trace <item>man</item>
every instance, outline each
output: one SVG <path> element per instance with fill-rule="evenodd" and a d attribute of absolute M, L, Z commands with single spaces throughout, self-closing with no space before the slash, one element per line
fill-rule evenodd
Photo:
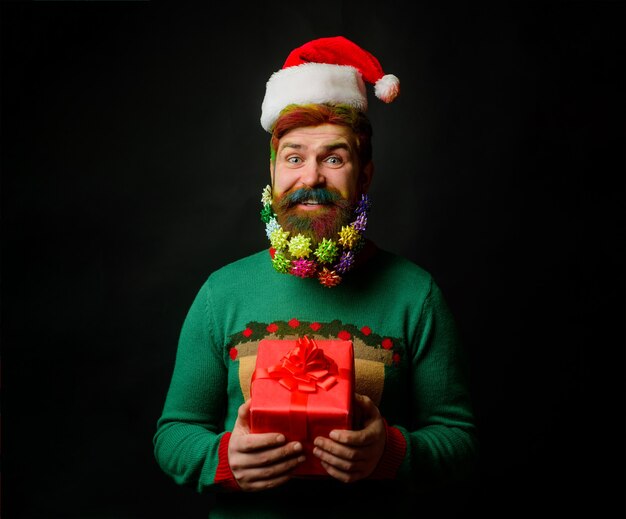
<path fill-rule="evenodd" d="M 154 439 L 156 457 L 162 469 L 177 482 L 217 496 L 210 517 L 370 517 L 381 513 L 416 514 L 423 499 L 413 497 L 467 478 L 476 456 L 475 426 L 467 386 L 464 361 L 452 318 L 433 277 L 410 261 L 381 250 L 365 237 L 369 205 L 367 193 L 373 174 L 370 122 L 365 115 L 368 103 L 364 80 L 373 84 L 378 98 L 390 103 L 399 93 L 399 80 L 385 73 L 375 57 L 344 37 L 314 39 L 291 53 L 282 69 L 270 77 L 262 107 L 261 125 L 271 134 L 270 181 L 262 196 L 262 217 L 271 247 L 212 272 L 193 302 L 182 329 L 172 381 Z M 279 432 L 252 433 L 250 390 L 259 343 L 266 338 L 292 340 L 303 338 L 351 341 L 354 349 L 355 395 L 353 428 L 332 429 L 327 436 L 314 437 L 311 449 Z M 322 464 L 324 476 L 300 476 L 296 469 L 313 455 Z"/>

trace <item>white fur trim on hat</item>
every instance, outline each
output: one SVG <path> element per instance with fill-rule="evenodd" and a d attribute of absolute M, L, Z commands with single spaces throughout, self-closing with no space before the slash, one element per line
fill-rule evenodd
<path fill-rule="evenodd" d="M 282 109 L 291 104 L 307 104 L 338 103 L 350 105 L 363 111 L 367 110 L 367 101 L 366 88 L 360 73 L 356 68 L 349 66 L 319 63 L 306 63 L 282 69 L 272 74 L 266 85 L 266 92 L 262 105 L 261 125 L 266 131 L 270 132 Z"/>

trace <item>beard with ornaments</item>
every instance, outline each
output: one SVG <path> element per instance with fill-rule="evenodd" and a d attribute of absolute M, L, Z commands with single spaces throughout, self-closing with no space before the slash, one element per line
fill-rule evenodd
<path fill-rule="evenodd" d="M 302 278 L 317 278 L 320 284 L 329 288 L 339 285 L 343 277 L 354 267 L 356 256 L 365 243 L 364 233 L 371 204 L 367 195 L 363 194 L 355 205 L 351 204 L 335 191 L 322 188 L 303 188 L 287 193 L 273 203 L 270 185 L 263 188 L 261 219 L 265 224 L 266 235 L 270 242 L 270 254 L 274 269 L 280 273 L 293 275 Z M 314 208 L 305 212 L 298 210 L 298 204 L 309 205 Z"/>

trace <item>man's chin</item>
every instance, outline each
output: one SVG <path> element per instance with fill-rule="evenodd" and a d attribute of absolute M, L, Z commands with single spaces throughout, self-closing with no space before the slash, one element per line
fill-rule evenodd
<path fill-rule="evenodd" d="M 283 213 L 277 215 L 278 221 L 285 231 L 289 231 L 291 236 L 301 234 L 309 238 L 316 244 L 320 242 L 323 238 L 336 239 L 337 234 L 343 225 L 347 225 L 346 216 L 337 206 L 333 205 L 317 205 L 319 206 L 303 208 L 296 206 L 290 208 Z"/>

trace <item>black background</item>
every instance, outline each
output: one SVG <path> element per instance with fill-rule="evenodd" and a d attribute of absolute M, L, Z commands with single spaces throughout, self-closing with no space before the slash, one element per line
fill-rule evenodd
<path fill-rule="evenodd" d="M 207 498 L 177 486 L 158 469 L 152 453 L 152 437 L 166 392 L 182 320 L 201 283 L 214 268 L 267 246 L 260 217 L 260 192 L 268 180 L 268 136 L 259 125 L 260 107 L 266 81 L 294 48 L 313 38 L 343 34 L 374 53 L 387 71 L 400 77 L 403 94 L 389 106 L 370 96 L 376 169 L 368 234 L 383 247 L 406 255 L 434 274 L 457 317 L 472 363 L 472 382 L 483 447 L 481 472 L 465 512 L 477 517 L 579 516 L 624 517 L 624 4 L 620 2 L 515 2 L 489 3 L 318 1 L 254 3 L 211 8 L 199 3 L 45 2 L 2 2 L 2 512 L 4 518 L 206 518 Z"/>

